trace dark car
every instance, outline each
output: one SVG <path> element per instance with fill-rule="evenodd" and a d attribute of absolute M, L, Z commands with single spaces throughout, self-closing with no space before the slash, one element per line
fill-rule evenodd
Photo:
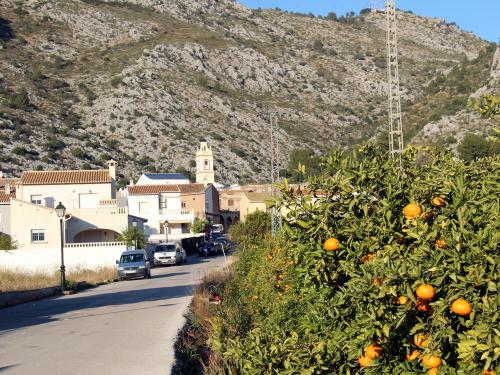
<path fill-rule="evenodd" d="M 209 242 L 205 242 L 202 248 L 200 248 L 199 252 L 199 256 L 206 256 L 215 255 L 217 254 L 219 250 L 218 247 L 214 242 L 208 241 Z"/>
<path fill-rule="evenodd" d="M 228 242 L 225 238 L 221 237 L 222 238 L 218 238 L 213 241 L 215 245 L 215 246 L 219 246 L 222 248 L 221 253 L 223 249 L 224 253 L 225 252 L 228 250 Z"/>

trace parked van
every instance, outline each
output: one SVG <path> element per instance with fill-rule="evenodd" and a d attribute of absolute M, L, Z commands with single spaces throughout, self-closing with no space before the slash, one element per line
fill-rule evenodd
<path fill-rule="evenodd" d="M 120 259 L 116 261 L 118 265 L 117 271 L 119 280 L 125 279 L 138 278 L 150 278 L 151 276 L 150 262 L 148 258 L 145 250 L 137 249 L 139 250 L 131 250 L 125 251 L 121 254 Z"/>
<path fill-rule="evenodd" d="M 175 265 L 184 263 L 186 260 L 186 253 L 182 247 L 178 244 L 174 243 L 164 243 L 156 245 L 154 252 L 154 266 L 165 265 Z"/>

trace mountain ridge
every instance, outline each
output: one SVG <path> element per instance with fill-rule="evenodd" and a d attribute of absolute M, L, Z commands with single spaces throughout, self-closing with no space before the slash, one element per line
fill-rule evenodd
<path fill-rule="evenodd" d="M 197 140 L 204 137 L 213 144 L 217 160 L 217 178 L 226 182 L 266 181 L 269 168 L 269 112 L 280 112 L 282 163 L 286 167 L 288 153 L 295 148 L 309 148 L 319 154 L 336 145 L 346 146 L 376 136 L 386 124 L 385 17 L 378 13 L 364 14 L 343 22 L 306 17 L 273 10 L 252 10 L 232 1 L 187 1 L 137 0 L 133 2 L 90 0 L 65 2 L 61 1 L 31 0 L 18 5 L 16 1 L 4 0 L 6 12 L 0 16 L 9 22 L 14 37 L 0 39 L 0 141 L 4 151 L 0 162 L 4 171 L 14 175 L 24 169 L 50 169 L 56 167 L 100 167 L 109 156 L 118 160 L 124 181 L 136 177 L 143 170 L 190 169 Z M 483 40 L 441 21 L 399 12 L 402 96 L 407 110 L 425 95 L 425 88 L 441 74 L 446 80 L 454 69 L 468 68 L 469 61 L 493 59 L 494 48 Z M 487 84 L 489 69 L 482 67 L 461 96 L 468 96 Z M 429 142 L 418 135 L 419 142 Z"/>

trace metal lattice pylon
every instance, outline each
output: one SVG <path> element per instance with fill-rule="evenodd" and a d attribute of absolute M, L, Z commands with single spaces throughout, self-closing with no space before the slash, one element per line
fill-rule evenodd
<path fill-rule="evenodd" d="M 279 129 L 278 120 L 278 115 L 275 113 L 271 113 L 270 117 L 271 133 L 271 190 L 273 198 L 278 197 L 279 189 L 275 186 L 280 183 L 280 177 L 279 150 L 278 133 Z M 278 232 L 281 227 L 281 217 L 277 208 L 273 207 L 272 212 L 272 234 L 274 235 Z"/>
<path fill-rule="evenodd" d="M 389 149 L 391 157 L 399 156 L 403 151 L 403 131 L 402 124 L 401 101 L 399 78 L 398 59 L 397 32 L 397 26 L 395 0 L 387 0 L 385 4 L 385 9 L 387 17 L 387 48 L 388 56 L 387 61 L 388 69 L 389 99 L 388 111 L 389 113 Z"/>

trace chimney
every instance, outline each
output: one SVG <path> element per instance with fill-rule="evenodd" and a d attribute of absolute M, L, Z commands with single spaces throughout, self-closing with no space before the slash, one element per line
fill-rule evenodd
<path fill-rule="evenodd" d="M 112 159 L 107 162 L 109 170 L 109 174 L 112 179 L 115 180 L 116 180 L 116 168 L 117 162 Z"/>

